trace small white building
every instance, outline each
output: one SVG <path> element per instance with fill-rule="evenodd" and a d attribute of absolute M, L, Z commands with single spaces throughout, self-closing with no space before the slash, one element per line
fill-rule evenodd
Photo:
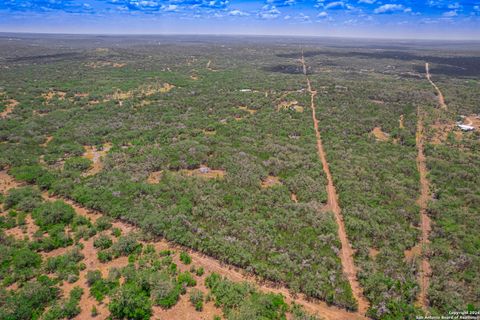
<path fill-rule="evenodd" d="M 462 131 L 467 132 L 475 130 L 475 128 L 473 126 L 461 124 L 457 124 L 458 128 L 460 128 Z"/>

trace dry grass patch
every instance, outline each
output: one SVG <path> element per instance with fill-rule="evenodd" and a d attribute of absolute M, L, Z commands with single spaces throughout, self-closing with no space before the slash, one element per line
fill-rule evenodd
<path fill-rule="evenodd" d="M 238 109 L 245 111 L 252 115 L 256 113 L 259 110 L 251 109 L 250 109 L 246 106 L 239 106 Z"/>
<path fill-rule="evenodd" d="M 90 62 L 84 65 L 87 67 L 94 69 L 107 67 L 120 68 L 124 67 L 128 64 L 124 63 L 120 63 L 107 61 L 97 61 L 93 62 Z"/>
<path fill-rule="evenodd" d="M 389 139 L 389 135 L 386 133 L 382 131 L 381 127 L 376 127 L 372 130 L 371 134 L 373 134 L 377 141 L 388 141 Z"/>
<path fill-rule="evenodd" d="M 404 115 L 402 115 L 404 114 L 400 115 L 399 122 L 399 127 L 400 129 L 404 129 L 405 128 L 404 123 Z"/>
<path fill-rule="evenodd" d="M 282 184 L 279 178 L 275 176 L 269 175 L 263 181 L 262 179 L 261 186 L 263 188 L 268 188 L 273 187 L 278 185 L 282 185 Z"/>
<path fill-rule="evenodd" d="M 103 163 L 102 159 L 108 152 L 112 147 L 112 143 L 105 143 L 100 151 L 95 147 L 97 146 L 84 146 L 85 150 L 85 152 L 82 156 L 92 161 L 93 163 L 91 167 L 84 175 L 85 176 L 89 176 L 94 175 L 101 171 L 103 167 Z"/>
<path fill-rule="evenodd" d="M 291 197 L 291 199 L 294 203 L 298 203 L 298 199 L 296 194 L 292 192 L 291 195 L 290 199 Z"/>
<path fill-rule="evenodd" d="M 42 147 L 47 147 L 48 144 L 53 140 L 53 136 L 47 136 L 46 141 L 43 143 L 39 145 Z"/>
<path fill-rule="evenodd" d="M 148 183 L 153 184 L 158 184 L 160 181 L 164 171 L 162 170 L 159 171 L 151 172 L 148 177 L 147 180 Z"/>

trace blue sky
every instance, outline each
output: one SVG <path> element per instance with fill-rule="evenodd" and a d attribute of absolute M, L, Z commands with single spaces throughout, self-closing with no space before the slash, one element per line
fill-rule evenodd
<path fill-rule="evenodd" d="M 6 0 L 0 0 L 0 31 L 73 33 L 132 34 L 246 34 L 341 36 L 400 38 L 464 39 L 480 39 L 480 0 L 453 1 L 443 0 L 256 0 Z"/>

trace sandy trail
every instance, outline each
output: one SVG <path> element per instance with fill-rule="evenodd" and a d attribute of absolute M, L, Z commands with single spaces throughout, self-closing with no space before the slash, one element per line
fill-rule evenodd
<path fill-rule="evenodd" d="M 329 306 L 324 302 L 308 298 L 303 295 L 293 294 L 284 286 L 262 280 L 251 274 L 239 268 L 227 265 L 213 258 L 203 254 L 175 244 L 162 239 L 153 243 L 156 248 L 188 251 L 191 256 L 194 266 L 203 267 L 207 273 L 215 272 L 227 278 L 232 281 L 247 281 L 254 284 L 260 291 L 268 293 L 279 293 L 284 295 L 288 303 L 294 302 L 301 305 L 310 313 L 319 315 L 323 318 L 329 320 L 345 320 L 368 319 L 360 313 L 352 313 L 334 306 Z M 121 258 L 115 260 L 110 263 L 103 264 L 99 263 L 95 253 L 92 249 L 90 241 L 93 243 L 93 237 L 84 243 L 85 247 L 82 251 L 86 258 L 85 259 L 88 268 L 81 272 L 79 281 L 74 284 L 64 283 L 63 288 L 67 292 L 76 285 L 85 286 L 85 279 L 86 271 L 99 268 L 105 276 L 106 270 L 111 267 L 126 264 Z M 44 199 L 48 201 L 57 200 L 62 200 L 73 206 L 77 214 L 90 218 L 94 222 L 102 215 L 100 212 L 84 208 L 70 199 L 50 195 L 43 193 Z M 0 191 L 4 192 L 19 185 L 13 178 L 4 171 L 0 171 Z M 138 228 L 120 220 L 116 220 L 112 225 L 121 229 L 123 234 L 130 232 L 138 231 Z M 88 296 L 88 290 L 85 290 L 81 303 L 90 307 L 96 303 L 92 298 Z M 90 308 L 85 308 L 77 318 L 78 319 L 90 318 Z M 101 306 L 97 304 L 97 308 L 104 314 L 102 311 L 106 312 L 105 305 Z"/>
<path fill-rule="evenodd" d="M 435 89 L 437 92 L 438 99 L 440 107 L 445 110 L 447 110 L 447 106 L 445 102 L 444 97 L 442 93 L 438 87 L 431 79 L 431 75 L 429 71 L 429 65 L 428 61 L 425 65 L 426 72 L 426 76 L 428 80 Z"/>
<path fill-rule="evenodd" d="M 322 141 L 319 128 L 318 121 L 316 114 L 315 99 L 317 92 L 312 89 L 311 83 L 307 73 L 307 68 L 302 51 L 302 56 L 300 60 L 307 83 L 307 88 L 311 98 L 311 104 L 312 116 L 317 143 L 317 150 L 318 156 L 322 163 L 323 169 L 327 177 L 328 185 L 327 183 L 328 206 L 335 216 L 335 219 L 338 226 L 338 232 L 342 247 L 340 254 L 340 257 L 344 273 L 345 273 L 352 289 L 353 294 L 358 303 L 358 310 L 360 314 L 365 314 L 369 307 L 369 303 L 363 295 L 363 291 L 357 279 L 357 271 L 353 259 L 353 250 L 350 244 L 346 231 L 343 218 L 340 207 L 338 203 L 338 198 L 329 167 Z"/>
<path fill-rule="evenodd" d="M 429 236 L 431 229 L 431 221 L 427 214 L 427 208 L 430 197 L 429 183 L 427 179 L 427 175 L 426 158 L 424 152 L 424 136 L 423 115 L 418 109 L 417 122 L 416 144 L 417 146 L 417 159 L 416 159 L 418 171 L 420 176 L 420 195 L 416 203 L 420 206 L 421 226 L 421 234 L 422 258 L 419 276 L 420 292 L 418 298 L 418 302 L 422 307 L 423 309 L 427 309 L 428 305 L 428 299 L 427 295 L 429 284 L 429 280 L 431 273 L 430 265 L 425 250 L 427 249 L 429 242 Z"/>

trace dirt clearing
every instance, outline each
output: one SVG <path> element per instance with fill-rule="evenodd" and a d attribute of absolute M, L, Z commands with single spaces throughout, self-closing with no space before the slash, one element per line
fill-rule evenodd
<path fill-rule="evenodd" d="M 258 110 L 254 109 L 251 109 L 246 106 L 239 106 L 238 109 L 248 112 L 251 115 L 255 114 Z"/>

